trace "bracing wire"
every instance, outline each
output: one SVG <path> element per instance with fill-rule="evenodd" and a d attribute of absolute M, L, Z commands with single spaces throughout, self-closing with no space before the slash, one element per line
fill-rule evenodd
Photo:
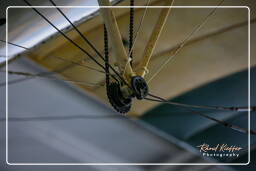
<path fill-rule="evenodd" d="M 207 22 L 212 15 L 214 15 L 217 9 L 224 1 L 225 0 L 221 0 L 216 7 L 217 8 L 215 8 L 204 18 L 203 22 L 202 22 L 196 26 L 195 27 L 192 31 L 180 44 L 179 48 L 177 48 L 172 56 L 171 56 L 165 61 L 161 64 L 157 70 L 147 81 L 148 83 L 152 81 L 155 77 L 157 75 L 161 72 L 166 65 L 170 63 L 170 61 L 172 61 L 182 49 L 195 33 L 197 33 Z"/>
<path fill-rule="evenodd" d="M 102 86 L 96 83 L 89 83 L 84 81 L 80 81 L 74 80 L 63 79 L 52 77 L 51 77 L 44 75 L 35 74 L 27 72 L 13 71 L 7 70 L 8 74 L 14 75 L 18 75 L 28 77 L 33 77 L 45 79 L 56 80 L 60 80 L 65 82 L 74 83 L 81 85 L 92 86 L 90 87 Z M 0 83 L 0 87 L 6 84 L 6 82 L 2 83 Z M 1 72 L 7 72 L 5 71 L 0 71 Z"/>
<path fill-rule="evenodd" d="M 99 66 L 105 70 L 105 67 L 100 63 L 89 53 L 83 48 L 80 46 L 70 38 L 62 31 L 59 29 L 49 20 L 41 13 L 35 8 L 26 0 L 22 0 L 28 5 L 31 6 L 34 11 L 39 15 L 49 24 L 55 29 L 66 39 L 72 44 L 85 54 Z M 114 71 L 117 75 L 118 77 L 122 77 L 115 71 Z M 115 77 L 116 76 L 111 75 L 113 78 L 117 80 Z"/>
<path fill-rule="evenodd" d="M 150 93 L 149 92 L 149 96 L 150 96 L 154 98 L 155 98 L 154 101 L 159 102 L 167 103 L 168 104 L 182 107 L 189 108 L 206 109 L 216 110 L 229 111 L 245 112 L 248 111 L 256 111 L 256 106 L 246 107 L 248 106 L 244 107 L 230 107 L 216 106 L 212 106 L 198 105 L 194 105 L 181 103 L 169 101 L 161 97 L 154 95 Z M 154 100 L 149 98 L 144 98 L 147 100 L 152 100 L 150 101 Z"/>
<path fill-rule="evenodd" d="M 48 58 L 57 58 L 59 60 L 65 61 L 78 66 L 84 67 L 91 70 L 96 71 L 100 73 L 105 73 L 105 72 L 96 68 L 83 64 L 80 63 L 72 60 L 57 56 L 52 56 Z M 30 48 L 25 47 L 11 42 L 7 42 L 8 44 L 18 47 L 22 48 L 26 50 L 30 50 Z M 2 42 L 6 43 L 6 41 L 2 40 L 0 40 L 0 42 Z"/>
<path fill-rule="evenodd" d="M 105 59 L 104 58 L 91 42 L 82 34 L 79 30 L 69 19 L 62 11 L 62 10 L 58 8 L 56 4 L 51 0 L 49 0 L 56 8 L 62 15 L 72 26 L 76 31 L 83 39 L 99 56 L 104 62 Z M 112 67 L 113 66 L 109 64 L 109 68 L 118 76 L 118 78 L 126 84 L 127 84 L 123 77 Z M 112 76 L 116 81 L 118 81 L 113 75 Z M 38 10 L 37 14 L 39 12 Z M 95 58 L 94 61 L 96 61 Z M 27 0 L 23 0 L 25 1 Z M 36 10 L 35 8 L 34 10 Z"/>
<path fill-rule="evenodd" d="M 214 118 L 205 114 L 201 112 L 196 111 L 188 107 L 189 105 L 182 104 L 180 103 L 176 103 L 170 102 L 160 97 L 152 95 L 152 97 L 156 98 L 157 99 L 147 98 L 146 99 L 146 100 L 159 102 L 173 105 L 183 107 L 187 110 L 193 114 L 198 115 L 207 119 L 215 122 L 229 128 L 242 133 L 249 133 L 253 135 L 256 135 L 256 130 L 249 130 L 233 124 L 231 124 L 225 121 Z M 207 109 L 209 109 L 208 107 Z M 160 100 L 157 100 L 158 99 Z"/>
<path fill-rule="evenodd" d="M 130 48 L 129 47 L 129 52 L 128 57 L 130 57 L 132 53 L 135 46 L 136 41 L 138 40 L 138 36 L 142 29 L 141 30 L 143 22 L 147 12 L 149 4 L 150 4 L 150 0 L 147 0 L 146 6 L 144 11 L 143 14 L 140 19 L 138 28 L 135 33 L 134 39 Z M 131 60 L 128 60 L 124 68 L 125 71 L 127 67 L 127 66 L 130 61 Z"/>
<path fill-rule="evenodd" d="M 100 73 L 104 73 L 105 75 L 105 71 L 100 70 L 84 64 L 78 63 L 80 62 L 75 62 L 75 61 L 63 58 L 62 57 L 52 56 L 52 58 L 55 58 L 59 60 L 66 61 L 72 64 L 71 65 L 66 66 L 62 68 L 54 70 L 50 72 L 43 72 L 35 74 L 29 73 L 26 74 L 27 77 L 25 78 L 21 78 L 9 81 L 8 84 L 9 85 L 19 83 L 33 78 L 37 78 L 42 77 L 46 79 L 54 79 L 45 76 L 52 75 L 58 73 L 64 72 L 66 70 L 70 68 L 74 65 L 83 67 L 91 70 L 96 71 Z M 20 45 L 9 42 L 7 43 L 27 50 L 29 50 L 31 49 Z M 67 80 L 63 80 L 63 81 L 68 82 L 76 83 L 81 85 L 82 83 L 82 82 L 78 81 Z M 9 72 L 9 74 L 17 75 L 21 75 L 23 74 L 19 74 L 16 70 L 15 72 Z M 2 83 L 0 83 L 0 87 L 4 86 L 7 84 L 4 82 Z M 84 85 L 88 84 L 88 85 L 92 83 L 89 83 L 83 82 L 83 84 Z M 1 42 L 5 42 L 7 41 L 1 40 L 0 41 Z M 23 76 L 25 76 L 24 73 Z M 30 75 L 30 76 L 27 75 L 31 74 Z"/>

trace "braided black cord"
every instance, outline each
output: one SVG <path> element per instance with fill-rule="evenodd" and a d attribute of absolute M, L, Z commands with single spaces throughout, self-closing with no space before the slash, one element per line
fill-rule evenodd
<path fill-rule="evenodd" d="M 108 34 L 106 28 L 104 24 L 104 50 L 105 60 L 104 58 L 105 64 L 106 82 L 106 92 L 109 102 L 111 105 L 117 112 L 122 113 L 126 113 L 130 110 L 131 106 L 131 99 L 129 98 L 124 98 L 121 93 L 120 88 L 120 83 L 119 81 L 110 83 L 110 79 L 109 74 L 110 76 L 109 69 L 109 59 L 108 40 Z"/>
<path fill-rule="evenodd" d="M 108 43 L 108 37 L 107 30 L 105 24 L 104 25 L 104 51 L 105 61 L 105 65 L 106 81 L 106 88 L 108 89 L 110 81 L 109 74 L 110 76 L 109 71 L 109 58 Z"/>
<path fill-rule="evenodd" d="M 131 59 L 130 63 L 132 66 L 133 52 L 130 52 L 132 48 L 133 42 L 133 33 L 134 25 L 133 27 L 134 23 L 134 7 L 133 9 L 134 4 L 134 0 L 130 0 L 130 7 L 131 5 L 130 10 L 130 17 L 129 32 L 129 50 L 130 56 L 129 56 Z"/>

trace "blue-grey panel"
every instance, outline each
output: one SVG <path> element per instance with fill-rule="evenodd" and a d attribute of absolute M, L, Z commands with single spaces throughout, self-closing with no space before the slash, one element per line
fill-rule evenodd
<path fill-rule="evenodd" d="M 247 149 L 248 143 L 247 135 L 223 126 L 193 113 L 187 109 L 165 104 L 162 104 L 147 112 L 141 119 L 147 123 L 170 135 L 175 137 L 183 141 L 196 148 L 196 146 L 205 143 L 210 145 L 226 143 L 232 145 L 240 146 L 245 149 Z M 199 105 L 226 106 L 247 106 L 248 102 L 248 71 L 246 70 L 223 78 L 202 86 L 171 100 L 177 102 Z M 248 112 L 232 112 L 196 109 L 199 112 L 237 125 L 242 127 L 247 128 L 248 124 Z M 252 99 L 251 104 L 256 106 L 255 98 L 256 94 L 252 92 L 251 97 Z M 252 123 L 256 121 L 255 112 L 252 112 Z M 251 75 L 256 75 L 256 67 L 251 69 Z M 253 76 L 251 82 L 255 86 L 255 79 Z M 252 138 L 251 144 L 255 144 L 255 138 Z M 247 155 L 241 155 L 241 160 L 247 157 Z M 252 125 L 252 129 L 256 129 L 256 125 Z M 225 161 L 230 161 L 230 159 L 224 158 Z M 239 163 L 239 158 L 234 161 Z M 218 160 L 224 160 L 219 158 L 214 158 Z"/>

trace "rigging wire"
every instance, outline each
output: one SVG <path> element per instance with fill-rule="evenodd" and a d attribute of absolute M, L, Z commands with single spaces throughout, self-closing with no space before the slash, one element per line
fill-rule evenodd
<path fill-rule="evenodd" d="M 165 61 L 161 64 L 157 70 L 147 81 L 148 83 L 152 81 L 155 77 L 155 76 L 159 74 L 166 65 L 170 63 L 169 62 L 173 60 L 186 44 L 194 34 L 198 32 L 208 21 L 210 17 L 214 14 L 215 14 L 215 13 L 217 9 L 224 1 L 225 0 L 221 0 L 216 7 L 216 8 L 213 9 L 204 19 L 202 23 L 200 23 L 196 26 L 195 27 L 189 35 L 181 42 L 179 46 L 175 51 L 173 55 L 171 56 Z"/>
<path fill-rule="evenodd" d="M 101 70 L 95 68 L 88 65 L 82 64 L 78 62 L 72 60 L 68 60 L 64 58 L 55 56 L 54 57 L 60 60 L 72 63 L 72 64 L 86 68 L 100 73 L 104 73 L 105 75 L 105 72 Z"/>
<path fill-rule="evenodd" d="M 75 42 L 70 38 L 62 31 L 59 29 L 49 20 L 41 13 L 35 8 L 26 0 L 22 0 L 28 5 L 39 15 L 49 24 L 55 29 L 65 38 L 71 43 L 85 54 L 98 65 L 105 70 L 105 67 L 101 64 L 89 53 Z M 111 76 L 115 79 L 116 79 L 113 75 Z M 120 75 L 119 76 L 120 78 Z"/>
<path fill-rule="evenodd" d="M 74 116 L 69 115 L 65 115 L 59 116 L 61 115 L 53 116 L 41 116 L 21 117 L 8 117 L 8 121 L 18 122 L 31 121 L 58 121 L 65 120 L 84 119 L 126 119 L 128 118 L 123 115 L 107 115 L 103 116 L 91 115 L 87 115 L 82 114 L 78 115 L 72 115 Z M 239 126 L 232 124 L 229 123 L 225 121 L 214 118 L 200 112 L 199 112 L 192 110 L 187 110 L 190 112 L 196 115 L 198 115 L 210 120 L 218 123 L 233 130 L 240 132 L 240 133 L 244 133 L 248 134 L 249 133 L 253 135 L 256 135 L 256 130 L 252 130 L 252 129 L 248 131 L 248 130 Z M 169 115 L 162 115 L 158 116 L 156 115 L 152 115 L 154 116 L 149 116 L 155 118 L 163 117 L 167 117 Z M 0 118 L 0 122 L 2 121 L 6 121 L 6 118 Z"/>
<path fill-rule="evenodd" d="M 248 26 L 248 20 L 245 21 L 239 22 L 237 22 L 237 23 L 222 27 L 212 31 L 207 32 L 200 36 L 193 38 L 192 38 L 183 46 L 189 46 L 187 45 L 193 44 L 200 41 L 204 40 L 208 38 L 222 34 L 228 31 L 232 31 L 233 30 L 244 26 Z M 176 44 L 169 49 L 160 53 L 156 55 L 154 59 L 164 56 L 166 56 L 166 54 L 170 54 L 176 51 L 180 46 L 182 42 L 181 42 L 177 44 Z M 256 23 L 256 18 L 252 18 L 250 21 L 251 25 L 252 24 Z"/>
<path fill-rule="evenodd" d="M 0 40 L 0 42 L 7 43 L 14 46 L 19 47 L 26 50 L 30 50 L 31 49 L 17 44 L 15 44 L 11 42 L 7 42 L 4 40 Z"/>
<path fill-rule="evenodd" d="M 39 76 L 43 75 L 42 76 L 54 75 L 54 74 L 63 72 L 68 69 L 72 67 L 73 66 L 72 64 L 67 66 L 66 66 L 59 69 L 54 70 L 50 72 L 45 72 L 37 73 L 38 77 Z M 35 78 L 36 77 L 24 77 L 26 78 L 13 79 L 15 80 L 8 81 L 8 85 L 19 83 L 21 82 Z M 2 84 L 1 82 L 0 87 L 5 86 L 6 86 L 6 82 L 3 83 Z"/>
<path fill-rule="evenodd" d="M 92 115 L 87 115 L 81 114 L 79 115 L 66 115 L 44 116 L 37 116 L 15 117 L 8 117 L 8 121 L 18 122 L 31 121 L 56 121 L 67 120 L 84 119 L 121 119 L 126 118 L 125 116 L 116 114 L 117 115 L 106 115 L 102 116 Z M 6 118 L 0 118 L 0 121 L 6 121 Z"/>
<path fill-rule="evenodd" d="M 192 113 L 193 114 L 198 115 L 202 117 L 210 120 L 220 124 L 224 126 L 239 132 L 244 133 L 249 133 L 253 135 L 256 135 L 256 130 L 249 129 L 243 128 L 239 126 L 232 124 L 229 123 L 225 121 L 214 118 L 205 114 L 201 112 L 196 111 L 192 109 L 188 108 L 188 106 L 186 106 L 186 110 Z M 161 100 L 157 100 L 149 98 L 145 98 L 146 100 L 159 102 L 174 105 L 174 103 L 169 103 L 169 101 Z M 175 104 L 176 106 L 180 106 L 181 105 L 176 105 L 176 102 Z M 158 98 L 161 99 L 163 98 Z M 184 107 L 183 105 L 182 107 Z"/>
<path fill-rule="evenodd" d="M 148 8 L 149 5 L 151 0 L 147 0 L 146 6 L 144 11 L 143 14 L 140 19 L 138 28 L 135 33 L 134 40 L 132 43 L 132 45 L 130 49 L 128 57 L 129 56 L 130 56 L 133 50 L 139 34 L 141 30 L 142 26 L 141 28 L 142 25 L 147 12 Z"/>
<path fill-rule="evenodd" d="M 140 19 L 138 28 L 135 33 L 134 40 L 130 49 L 128 56 L 131 56 L 131 54 L 133 51 L 135 44 L 138 39 L 138 36 L 141 31 L 142 25 L 148 9 L 149 3 L 150 5 L 150 0 L 147 0 L 146 6 L 144 11 L 143 14 Z M 124 70 L 126 70 L 128 64 L 130 60 L 128 60 L 125 66 Z"/>
<path fill-rule="evenodd" d="M 92 70 L 96 71 L 100 73 L 104 73 L 105 75 L 105 72 L 103 71 L 84 64 L 78 63 L 80 62 L 75 62 L 75 61 L 63 58 L 61 57 L 53 56 L 50 58 L 56 58 L 63 61 L 67 61 L 67 62 L 71 63 L 71 64 L 62 68 L 54 70 L 50 72 L 43 72 L 35 74 L 38 76 L 32 76 L 24 78 L 12 80 L 8 82 L 8 85 L 19 83 L 33 78 L 44 77 L 45 79 L 45 76 L 63 72 L 68 69 L 74 66 L 75 65 L 79 66 Z M 31 49 L 20 45 L 19 45 L 9 42 L 7 43 L 27 50 L 29 50 Z M 0 83 L 0 87 L 5 86 L 6 84 L 6 82 L 2 82 L 4 83 Z M 16 72 L 12 72 L 11 74 L 21 75 L 22 74 L 18 74 L 17 70 Z M 82 84 L 80 82 L 74 81 L 73 83 Z M 27 75 L 34 75 L 31 73 L 27 73 Z M 0 41 L 1 42 L 5 42 L 7 41 L 1 40 Z M 72 80 L 68 80 L 70 81 L 65 81 L 67 82 L 72 82 Z M 86 82 L 82 82 L 85 84 L 87 84 Z M 91 84 L 91 83 L 87 83 L 89 84 Z M 62 80 L 64 81 L 66 80 Z M 24 77 L 24 74 L 23 75 Z"/>
<path fill-rule="evenodd" d="M 83 64 L 80 63 L 72 60 L 61 57 L 55 56 L 51 56 L 47 58 L 56 58 L 60 60 L 68 62 L 79 66 L 84 67 L 88 69 L 96 71 L 100 73 L 104 73 L 105 75 L 105 72 L 103 71 L 90 66 Z M 18 47 L 22 48 L 26 50 L 31 50 L 31 48 L 29 48 L 16 44 L 15 44 L 11 42 L 7 42 L 7 43 L 12 45 Z M 6 41 L 2 40 L 0 40 L 0 42 L 2 42 L 6 43 Z"/>
<path fill-rule="evenodd" d="M 57 6 L 53 0 L 49 0 L 56 8 L 61 14 L 69 23 L 76 31 L 89 46 L 103 59 L 104 59 L 103 57 L 93 44 L 83 35 L 80 31 L 71 21 L 63 12 L 61 9 L 57 7 Z"/>
<path fill-rule="evenodd" d="M 198 105 L 194 105 L 181 103 L 169 101 L 163 98 L 149 93 L 149 97 L 150 96 L 156 99 L 146 98 L 144 99 L 158 102 L 161 102 L 172 105 L 188 108 L 206 109 L 216 110 L 231 111 L 243 112 L 250 111 L 256 111 L 256 106 L 246 107 L 230 107 L 216 106 L 212 106 Z M 159 100 L 156 100 L 157 99 Z"/>
<path fill-rule="evenodd" d="M 66 82 L 75 83 L 81 85 L 91 86 L 93 87 L 98 86 L 102 86 L 96 83 L 90 83 L 83 81 L 79 81 L 73 80 L 63 79 L 65 80 L 61 79 L 52 77 L 50 77 L 43 75 L 28 73 L 28 72 L 12 71 L 8 70 L 8 74 L 17 75 L 19 75 L 27 77 L 34 77 L 46 79 L 55 80 L 60 80 Z M 6 84 L 6 82 L 2 83 L 0 83 L 0 87 Z M 0 71 L 1 72 L 7 72 L 5 71 Z"/>
<path fill-rule="evenodd" d="M 57 6 L 52 0 L 49 0 L 56 8 L 62 15 L 72 26 L 83 39 L 83 40 L 87 42 L 87 43 L 99 56 L 104 62 L 105 60 L 104 58 L 100 53 L 90 41 L 82 34 L 79 30 L 69 19 Z M 120 74 L 109 64 L 110 69 L 118 76 L 120 80 L 127 84 L 126 82 Z M 113 75 L 112 76 L 116 81 L 118 81 Z M 93 60 L 97 61 L 97 60 L 92 57 L 93 59 Z M 41 13 L 38 10 L 37 11 L 37 13 Z M 32 8 L 35 10 L 36 10 L 36 9 Z M 25 1 L 27 0 L 23 0 Z M 45 18 L 44 16 L 43 18 Z M 105 68 L 104 69 L 105 71 Z"/>

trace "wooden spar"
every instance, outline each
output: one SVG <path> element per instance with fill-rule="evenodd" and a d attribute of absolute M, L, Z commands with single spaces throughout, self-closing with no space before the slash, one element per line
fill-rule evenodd
<path fill-rule="evenodd" d="M 120 72 L 122 72 L 126 79 L 130 79 L 129 78 L 134 75 L 132 68 L 130 64 L 129 59 L 123 44 L 122 41 L 121 35 L 118 27 L 116 19 L 111 8 L 100 8 L 100 13 L 103 19 L 107 29 L 109 37 L 110 42 L 112 45 L 113 52 L 119 68 L 120 70 Z M 110 6 L 110 4 L 109 0 L 98 0 L 99 5 L 102 6 Z"/>
<path fill-rule="evenodd" d="M 163 8 L 161 11 L 160 15 L 157 22 L 154 27 L 153 31 L 144 51 L 142 59 L 138 66 L 138 67 L 136 70 L 136 74 L 140 76 L 144 77 L 147 71 L 147 67 L 149 63 L 151 57 L 155 47 L 158 39 L 159 39 L 161 32 L 164 26 L 171 8 Z M 166 0 L 164 6 L 172 6 L 174 0 Z"/>

